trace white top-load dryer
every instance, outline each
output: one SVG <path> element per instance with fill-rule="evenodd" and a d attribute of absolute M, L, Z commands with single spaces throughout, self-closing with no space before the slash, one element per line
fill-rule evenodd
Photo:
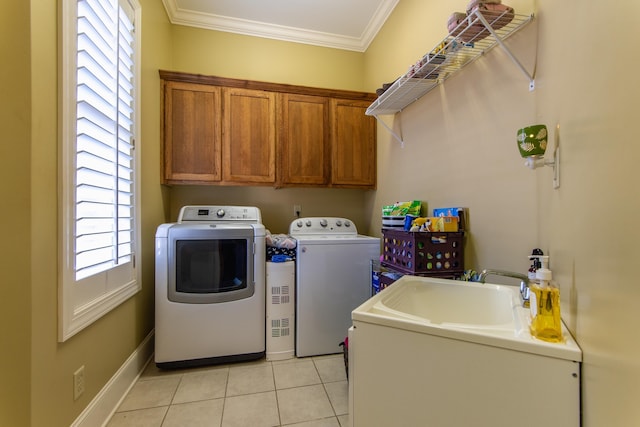
<path fill-rule="evenodd" d="M 339 345 L 347 335 L 351 323 L 351 312 L 371 296 L 371 260 L 380 258 L 380 239 L 359 234 L 355 225 L 350 219 L 331 217 L 308 217 L 295 220 L 290 224 L 289 234 L 297 240 L 296 267 L 296 356 L 300 357 L 338 353 L 343 350 Z"/>

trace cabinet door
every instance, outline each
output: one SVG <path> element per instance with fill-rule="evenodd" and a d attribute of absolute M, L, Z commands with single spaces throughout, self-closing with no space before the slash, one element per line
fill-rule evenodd
<path fill-rule="evenodd" d="M 168 183 L 175 182 L 216 182 L 221 180 L 221 93 L 219 87 L 179 82 L 168 81 L 164 83 L 164 112 L 163 117 L 164 163 L 163 182 Z"/>
<path fill-rule="evenodd" d="M 353 100 L 333 99 L 331 111 L 332 134 L 331 149 L 332 154 L 331 163 L 331 184 L 335 187 L 370 188 L 375 188 L 376 184 L 376 127 L 374 118 L 364 115 L 370 102 Z"/>
<path fill-rule="evenodd" d="M 275 94 L 271 92 L 233 88 L 224 88 L 223 124 L 223 180 L 227 182 L 264 184 L 275 183 L 275 145 L 276 135 L 275 106 Z"/>
<path fill-rule="evenodd" d="M 283 94 L 281 97 L 279 118 L 280 122 L 279 147 L 279 177 L 280 185 L 287 186 L 326 186 L 329 182 L 330 150 L 329 143 L 330 139 L 329 128 L 329 99 L 325 97 L 290 94 Z"/>

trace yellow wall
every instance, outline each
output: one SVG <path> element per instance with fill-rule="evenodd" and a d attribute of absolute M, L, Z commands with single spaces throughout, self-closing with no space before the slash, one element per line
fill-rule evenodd
<path fill-rule="evenodd" d="M 533 247 L 540 246 L 551 258 L 551 267 L 561 289 L 563 315 L 584 351 L 583 378 L 583 426 L 624 426 L 640 424 L 640 408 L 635 403 L 640 397 L 640 342 L 638 336 L 637 302 L 640 298 L 634 266 L 640 252 L 635 224 L 640 215 L 640 200 L 637 196 L 638 175 L 635 164 L 640 154 L 634 131 L 640 88 L 636 78 L 640 54 L 636 44 L 640 33 L 634 22 L 640 11 L 640 3 L 626 2 L 620 9 L 596 2 L 538 0 L 537 2 L 509 0 L 518 12 L 535 11 L 537 19 L 506 42 L 529 71 L 536 70 L 536 90 L 529 93 L 527 80 L 499 48 L 494 50 L 396 116 L 384 118 L 405 136 L 403 149 L 382 126 L 378 126 L 378 191 L 367 196 L 366 204 L 373 216 L 371 232 L 378 230 L 380 206 L 394 200 L 416 198 L 427 201 L 430 207 L 460 205 L 469 207 L 471 229 L 466 242 L 467 268 L 501 268 L 523 272 L 528 268 L 527 256 Z M 402 0 L 366 54 L 366 79 L 368 91 L 394 79 L 444 37 L 447 18 L 452 11 L 464 10 L 467 0 Z M 553 190 L 551 168 L 531 171 L 524 167 L 515 145 L 516 129 L 532 123 L 546 123 L 554 139 L 556 122 L 560 124 L 561 168 L 561 189 Z M 544 409 L 544 395 L 538 403 Z M 523 417 L 533 413 L 524 409 Z"/>
<path fill-rule="evenodd" d="M 175 71 L 181 71 L 252 80 L 327 88 L 351 90 L 363 90 L 364 57 L 362 53 L 266 39 L 182 26 L 173 26 L 172 38 L 173 66 Z"/>
<path fill-rule="evenodd" d="M 636 315 L 640 289 L 637 285 L 635 263 L 640 253 L 635 226 L 640 215 L 640 201 L 636 187 L 638 182 L 637 161 L 640 151 L 633 129 L 637 119 L 640 86 L 637 82 L 637 65 L 640 61 L 640 51 L 637 45 L 640 34 L 635 18 L 640 12 L 640 2 L 625 2 L 620 12 L 595 1 L 587 7 L 580 1 L 557 2 L 540 0 L 540 53 L 539 67 L 541 88 L 536 95 L 536 115 L 548 123 L 559 122 L 561 126 L 562 166 L 562 191 L 553 192 L 540 175 L 538 182 L 538 207 L 542 241 L 556 258 L 556 274 L 563 285 L 571 322 L 585 354 L 584 372 L 585 376 L 584 398 L 587 426 L 640 424 L 640 407 L 632 402 L 640 400 L 640 340 L 636 339 L 640 322 Z M 614 217 L 613 223 L 598 223 L 598 218 Z"/>
<path fill-rule="evenodd" d="M 536 197 L 535 174 L 523 167 L 518 158 L 514 159 L 516 130 L 525 123 L 535 122 L 533 96 L 528 90 L 528 81 L 501 51 L 494 50 L 407 108 L 400 115 L 379 117 L 403 137 L 404 146 L 379 124 L 378 131 L 378 191 L 368 197 L 367 206 L 373 215 L 371 233 L 378 231 L 381 225 L 380 212 L 382 206 L 398 200 L 422 200 L 427 206 L 427 212 L 436 207 L 463 206 L 468 208 L 471 232 L 466 237 L 466 264 L 468 268 L 526 268 L 526 256 L 538 243 L 538 225 L 536 219 Z M 366 80 L 371 90 L 385 82 L 392 82 L 446 36 L 446 19 L 454 10 L 465 10 L 467 2 L 421 1 L 401 1 L 366 54 Z M 532 68 L 535 57 L 535 47 L 530 41 L 536 37 L 533 25 L 510 39 L 510 45 L 521 57 L 522 62 Z M 527 249 L 523 253 L 505 250 L 505 243 L 517 241 Z M 513 2 L 508 2 L 519 10 L 524 8 Z M 517 206 L 517 216 L 511 206 Z"/>
<path fill-rule="evenodd" d="M 31 118 L 29 40 L 29 3 L 1 0 L 0 5 L 0 55 L 3 59 L 0 69 L 0 121 L 2 132 L 0 139 L 0 197 L 2 204 L 0 220 L 6 229 L 0 248 L 0 287 L 4 296 L 0 299 L 0 337 L 2 341 L 0 353 L 0 366 L 4 367 L 0 388 L 0 425 L 13 426 L 29 425 L 29 400 L 31 372 L 30 367 L 31 362 L 30 273 L 31 232 L 30 225 L 30 158 Z"/>
<path fill-rule="evenodd" d="M 169 66 L 170 27 L 161 1 L 143 0 L 142 137 L 139 146 L 142 153 L 142 239 L 142 291 L 101 319 L 64 343 L 57 343 L 58 205 L 57 190 L 58 116 L 57 105 L 58 69 L 58 0 L 17 2 L 2 0 L 1 17 L 2 90 L 1 115 L 3 134 L 0 159 L 2 179 L 2 219 L 8 230 L 3 239 L 0 256 L 3 274 L 2 288 L 5 295 L 0 300 L 1 360 L 4 372 L 0 387 L 0 426 L 66 426 L 71 424 L 114 374 L 153 328 L 153 294 L 154 236 L 156 225 L 164 221 L 165 206 L 159 182 L 159 81 L 157 70 Z M 81 364 L 86 368 L 86 392 L 78 401 L 73 401 L 72 374 Z"/>

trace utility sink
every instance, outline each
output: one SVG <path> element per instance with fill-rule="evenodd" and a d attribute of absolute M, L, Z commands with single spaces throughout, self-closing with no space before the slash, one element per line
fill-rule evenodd
<path fill-rule="evenodd" d="M 563 324 L 564 343 L 550 343 L 536 339 L 529 333 L 529 309 L 523 307 L 518 288 L 514 286 L 469 282 L 414 276 L 407 275 L 401 278 L 392 285 L 357 308 L 352 313 L 352 319 L 409 330 L 453 338 L 577 361 L 581 361 L 581 351 L 569 332 Z"/>
<path fill-rule="evenodd" d="M 516 313 L 519 302 L 510 289 L 495 285 L 461 284 L 449 281 L 431 281 L 404 279 L 397 287 L 393 287 L 375 304 L 371 308 L 371 312 L 383 315 L 414 320 L 420 322 L 427 322 L 434 325 L 449 326 L 459 328 L 477 328 L 495 330 L 513 330 L 521 326 L 517 323 L 518 318 Z"/>
<path fill-rule="evenodd" d="M 564 343 L 551 343 L 535 339 L 529 332 L 529 309 L 522 306 L 519 287 L 494 284 L 483 284 L 413 276 L 405 276 L 352 311 L 353 326 L 349 331 L 349 413 L 353 427 L 422 426 L 447 426 L 538 427 L 542 421 L 546 427 L 580 427 L 580 385 L 582 352 L 563 324 Z M 532 413 L 525 409 L 530 402 L 540 402 L 541 411 Z"/>

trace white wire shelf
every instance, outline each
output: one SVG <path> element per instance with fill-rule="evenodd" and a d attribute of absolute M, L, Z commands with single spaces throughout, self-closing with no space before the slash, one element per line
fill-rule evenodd
<path fill-rule="evenodd" d="M 513 18 L 505 26 L 497 28 L 509 19 L 504 13 L 497 16 L 485 16 L 477 10 L 470 14 L 438 44 L 398 79 L 368 107 L 366 114 L 372 116 L 395 114 L 417 100 L 487 52 L 498 44 L 503 48 L 511 59 L 529 79 L 530 88 L 533 88 L 533 78 L 502 42 L 533 20 L 533 15 L 525 15 L 513 14 Z"/>

